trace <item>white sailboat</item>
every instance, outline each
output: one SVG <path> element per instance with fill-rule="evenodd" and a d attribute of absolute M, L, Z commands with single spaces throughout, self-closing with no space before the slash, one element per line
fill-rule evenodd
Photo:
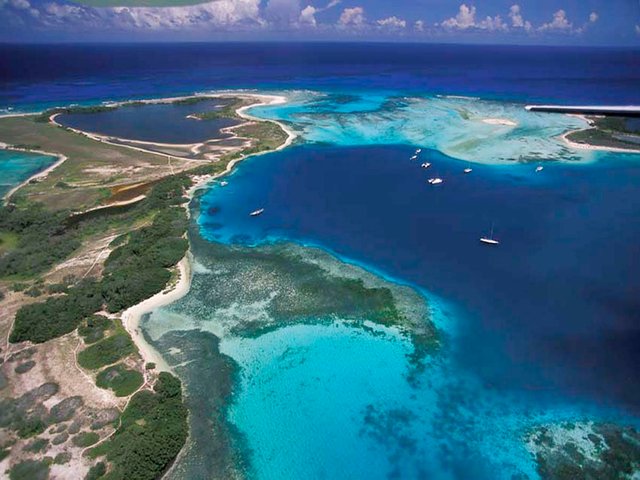
<path fill-rule="evenodd" d="M 443 179 L 442 179 L 438 177 L 433 177 L 435 178 L 429 178 L 427 182 L 432 185 L 438 185 L 443 183 Z"/>
<path fill-rule="evenodd" d="M 420 148 L 419 147 L 416 151 L 416 155 L 417 154 L 421 153 L 422 149 Z"/>
<path fill-rule="evenodd" d="M 249 214 L 250 216 L 255 217 L 260 215 L 264 212 L 264 208 L 260 208 L 260 209 L 254 211 Z"/>
<path fill-rule="evenodd" d="M 499 241 L 494 239 L 493 236 L 493 223 L 492 225 L 490 235 L 487 237 L 482 237 L 480 238 L 480 242 L 485 244 L 492 245 L 499 245 Z"/>
<path fill-rule="evenodd" d="M 228 182 L 226 181 L 221 181 L 220 184 L 221 187 L 224 187 L 228 185 Z"/>
<path fill-rule="evenodd" d="M 535 171 L 536 173 L 541 172 L 544 168 L 543 166 L 539 166 L 537 167 L 536 167 Z"/>
<path fill-rule="evenodd" d="M 431 167 L 431 163 L 427 162 L 423 163 L 421 165 L 422 168 L 427 168 Z"/>

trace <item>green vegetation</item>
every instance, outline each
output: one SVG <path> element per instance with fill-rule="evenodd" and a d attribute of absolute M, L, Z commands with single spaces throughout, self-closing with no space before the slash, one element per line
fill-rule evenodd
<path fill-rule="evenodd" d="M 46 427 L 45 421 L 41 418 L 37 416 L 29 416 L 29 417 L 17 419 L 14 425 L 18 435 L 21 438 L 29 438 L 37 435 L 45 431 Z"/>
<path fill-rule="evenodd" d="M 0 278 L 13 277 L 27 278 L 42 273 L 48 270 L 56 263 L 66 258 L 81 245 L 77 230 L 65 228 L 64 223 L 69 214 L 66 210 L 53 213 L 35 204 L 27 209 L 20 209 L 8 207 L 0 208 L 0 228 L 5 239 L 11 239 L 11 248 L 7 249 L 0 257 Z"/>
<path fill-rule="evenodd" d="M 41 343 L 68 333 L 74 330 L 84 318 L 99 310 L 104 302 L 99 289 L 99 285 L 96 281 L 85 280 L 69 291 L 67 295 L 48 298 L 45 302 L 30 304 L 21 307 L 16 314 L 14 327 L 9 340 L 14 343 L 28 340 L 37 343 Z"/>
<path fill-rule="evenodd" d="M 144 383 L 143 375 L 137 371 L 128 369 L 122 364 L 118 364 L 105 369 L 98 374 L 96 381 L 96 385 L 101 388 L 113 390 L 116 396 L 120 397 L 130 395 L 138 389 Z"/>
<path fill-rule="evenodd" d="M 233 130 L 240 136 L 255 139 L 251 147 L 242 151 L 243 155 L 250 155 L 275 149 L 284 143 L 287 138 L 287 134 L 277 123 L 268 121 L 252 123 L 239 127 Z"/>
<path fill-rule="evenodd" d="M 84 343 L 89 344 L 94 343 L 104 338 L 105 331 L 114 326 L 113 322 L 108 318 L 101 315 L 93 315 L 88 317 L 78 329 L 79 335 L 83 337 Z"/>
<path fill-rule="evenodd" d="M 10 480 L 46 480 L 49 476 L 49 466 L 45 461 L 27 460 L 17 464 L 10 470 L 9 475 Z"/>
<path fill-rule="evenodd" d="M 49 440 L 44 438 L 38 438 L 33 441 L 28 445 L 25 448 L 26 451 L 34 453 L 38 453 L 43 451 L 47 448 L 49 444 Z"/>
<path fill-rule="evenodd" d="M 73 437 L 73 444 L 79 447 L 85 448 L 94 444 L 98 442 L 99 438 L 98 434 L 94 432 L 82 432 Z"/>
<path fill-rule="evenodd" d="M 37 122 L 44 123 L 48 122 L 50 117 L 55 114 L 82 114 L 97 113 L 114 110 L 118 107 L 115 106 L 97 105 L 93 106 L 81 106 L 59 107 L 47 110 L 35 116 L 34 119 Z"/>
<path fill-rule="evenodd" d="M 179 452 L 186 440 L 187 432 L 187 411 L 182 402 L 182 393 L 180 380 L 163 371 L 159 376 L 153 392 L 144 390 L 133 396 L 121 418 L 121 424 L 112 437 L 95 448 L 90 453 L 91 458 L 104 457 L 112 464 L 112 470 L 103 477 L 110 480 L 121 479 L 152 480 L 160 477 Z"/>
<path fill-rule="evenodd" d="M 225 99 L 225 104 L 220 108 L 193 114 L 193 116 L 201 120 L 208 120 L 224 118 L 240 118 L 236 112 L 241 107 L 255 103 L 254 101 L 242 98 L 234 98 L 232 99 Z"/>
<path fill-rule="evenodd" d="M 106 471 L 106 466 L 104 462 L 100 462 L 95 465 L 91 467 L 89 471 L 85 477 L 85 480 L 97 480 L 105 475 Z"/>
<path fill-rule="evenodd" d="M 122 328 L 113 335 L 90 346 L 78 354 L 78 362 L 83 368 L 90 369 L 97 369 L 112 364 L 136 351 L 133 343 L 127 332 Z"/>
<path fill-rule="evenodd" d="M 10 342 L 31 341 L 40 343 L 73 331 L 87 317 L 100 310 L 105 304 L 109 311 L 114 312 L 127 308 L 161 291 L 170 280 L 171 274 L 168 268 L 176 264 L 184 255 L 188 247 L 188 241 L 183 237 L 187 227 L 186 211 L 178 205 L 184 202 L 183 191 L 190 181 L 186 175 L 178 175 L 162 181 L 155 185 L 146 199 L 129 216 L 155 215 L 151 225 L 130 233 L 127 237 L 127 241 L 111 252 L 106 262 L 104 277 L 100 282 L 86 280 L 67 290 L 67 294 L 50 298 L 43 302 L 23 306 L 16 315 L 15 325 L 10 337 Z M 19 246 L 24 239 L 28 248 L 16 248 L 0 258 L 0 270 L 12 274 L 28 271 L 33 273 L 48 269 L 58 260 L 80 245 L 76 234 L 65 248 L 64 253 L 51 253 L 56 247 L 47 231 L 51 230 L 62 238 L 70 239 L 64 227 L 65 216 L 47 214 L 42 210 L 35 209 L 36 214 L 29 213 L 22 209 L 12 211 L 22 213 L 14 215 L 8 214 L 9 209 L 0 209 L 0 226 L 5 214 L 5 222 L 21 232 Z M 90 339 L 100 337 L 99 326 L 89 327 L 88 323 L 83 333 Z M 26 260 L 30 251 L 44 251 L 50 253 L 35 256 L 33 260 Z M 92 219 L 89 226 L 97 224 L 101 219 Z M 33 264 L 29 270 L 25 265 L 27 261 Z M 25 258 L 15 256 L 20 252 Z"/>
<path fill-rule="evenodd" d="M 14 233 L 8 232 L 0 232 L 0 256 L 7 252 L 16 248 L 18 241 L 18 236 Z"/>
<path fill-rule="evenodd" d="M 0 462 L 6 458 L 10 455 L 11 451 L 9 448 L 2 448 L 4 449 L 0 449 Z"/>
<path fill-rule="evenodd" d="M 596 117 L 591 119 L 593 123 L 593 127 L 573 132 L 567 135 L 567 139 L 574 142 L 603 147 L 629 149 L 640 149 L 640 129 L 632 119 L 621 117 Z"/>
<path fill-rule="evenodd" d="M 128 242 L 112 252 L 105 263 L 105 274 L 102 284 L 102 290 L 109 312 L 115 312 L 136 304 L 162 290 L 170 279 L 170 272 L 166 269 L 176 264 L 186 254 L 188 242 L 183 236 L 187 227 L 187 220 L 185 210 L 179 207 L 170 207 L 157 214 L 151 226 L 142 228 L 130 234 Z"/>

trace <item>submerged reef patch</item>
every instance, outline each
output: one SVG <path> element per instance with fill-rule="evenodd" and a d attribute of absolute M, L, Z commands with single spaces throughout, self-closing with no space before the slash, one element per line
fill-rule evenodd
<path fill-rule="evenodd" d="M 558 480 L 584 478 L 584 479 L 617 480 L 637 478 L 640 473 L 640 432 L 634 428 L 605 423 L 565 423 L 558 425 L 541 426 L 530 434 L 527 439 L 529 449 L 536 458 L 538 472 L 543 480 L 551 479 Z"/>
<path fill-rule="evenodd" d="M 438 332 L 430 318 L 429 308 L 424 297 L 411 287 L 396 284 L 369 272 L 360 267 L 344 263 L 321 249 L 305 247 L 290 243 L 281 243 L 252 247 L 207 242 L 191 231 L 192 250 L 199 263 L 193 278 L 190 293 L 180 301 L 153 314 L 153 322 L 147 322 L 147 330 L 152 339 L 160 338 L 166 331 L 178 329 L 184 330 L 196 328 L 214 333 L 218 337 L 229 336 L 255 336 L 272 329 L 299 323 L 321 323 L 339 320 L 355 326 L 366 328 L 369 322 L 399 329 L 404 334 L 411 338 L 417 354 L 423 355 L 438 345 Z"/>
<path fill-rule="evenodd" d="M 288 104 L 274 108 L 257 108 L 253 111 L 264 117 L 287 122 L 305 141 L 345 146 L 380 144 L 394 145 L 409 144 L 437 150 L 449 156 L 466 161 L 490 164 L 501 164 L 517 162 L 561 161 L 579 161 L 592 159 L 592 151 L 570 149 L 559 136 L 565 132 L 586 127 L 587 123 L 582 119 L 560 114 L 544 114 L 526 111 L 523 104 L 486 100 L 475 98 L 440 96 L 415 96 L 411 97 L 375 95 L 342 97 L 307 92 L 292 95 Z"/>

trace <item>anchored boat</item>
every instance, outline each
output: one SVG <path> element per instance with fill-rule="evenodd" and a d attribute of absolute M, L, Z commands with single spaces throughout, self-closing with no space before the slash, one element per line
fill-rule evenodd
<path fill-rule="evenodd" d="M 259 216 L 260 215 L 264 212 L 264 208 L 262 208 L 257 210 L 256 210 L 250 213 L 249 215 L 253 217 Z"/>
<path fill-rule="evenodd" d="M 485 244 L 492 245 L 499 245 L 499 241 L 493 238 L 493 223 L 492 225 L 490 235 L 487 237 L 482 237 L 480 238 L 480 242 Z"/>

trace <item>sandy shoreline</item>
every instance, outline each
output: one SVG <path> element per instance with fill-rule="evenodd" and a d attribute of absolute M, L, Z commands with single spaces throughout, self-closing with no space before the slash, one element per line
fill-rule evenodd
<path fill-rule="evenodd" d="M 630 148 L 629 149 L 623 148 L 603 146 L 594 145 L 575 142 L 570 140 L 568 136 L 572 134 L 584 130 L 582 129 L 577 129 L 566 132 L 560 136 L 561 140 L 567 145 L 572 148 L 576 149 L 594 151 L 601 151 L 619 153 L 625 153 L 640 154 L 640 148 L 636 149 Z"/>
<path fill-rule="evenodd" d="M 174 287 L 159 293 L 128 309 L 122 315 L 122 324 L 131 336 L 145 362 L 152 362 L 156 364 L 156 369 L 162 371 L 170 371 L 171 369 L 162 356 L 154 347 L 147 342 L 139 327 L 142 316 L 156 309 L 174 302 L 186 295 L 190 291 L 192 270 L 191 253 L 189 251 L 178 264 L 180 278 Z M 195 183 L 187 192 L 188 201 L 185 206 L 188 215 L 191 201 L 196 191 L 205 187 L 212 181 L 230 173 L 238 162 L 245 160 L 246 155 L 229 162 L 224 171 L 214 175 L 206 175 L 195 178 Z M 243 118 L 253 121 L 266 121 L 247 114 L 246 110 L 258 106 L 273 105 L 286 103 L 287 98 L 283 96 L 253 94 L 252 96 L 263 100 L 259 103 L 237 109 L 237 114 Z M 290 145 L 297 136 L 293 131 L 280 122 L 272 121 L 281 127 L 288 134 L 285 142 L 273 151 L 280 150 Z"/>
<path fill-rule="evenodd" d="M 187 254 L 177 265 L 179 276 L 176 284 L 168 289 L 161 292 L 124 311 L 121 317 L 122 323 L 136 345 L 145 363 L 152 362 L 156 364 L 156 370 L 161 371 L 171 371 L 171 369 L 162 356 L 153 346 L 148 343 L 139 327 L 142 316 L 156 309 L 174 302 L 178 300 L 188 293 L 191 285 L 191 263 L 189 258 L 190 254 Z"/>

